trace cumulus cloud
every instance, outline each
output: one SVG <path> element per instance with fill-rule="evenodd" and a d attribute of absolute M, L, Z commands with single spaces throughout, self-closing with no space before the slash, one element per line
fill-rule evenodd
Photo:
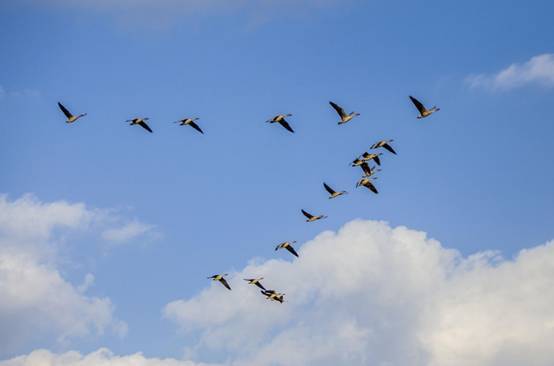
<path fill-rule="evenodd" d="M 522 251 L 514 259 L 505 259 L 493 252 L 485 252 L 466 257 L 455 250 L 445 248 L 424 233 L 401 227 L 392 228 L 383 222 L 353 221 L 336 233 L 326 231 L 301 247 L 299 259 L 289 262 L 281 260 L 253 261 L 240 271 L 230 275 L 231 293 L 215 282 L 194 298 L 176 300 L 166 305 L 162 313 L 194 341 L 188 352 L 196 358 L 210 357 L 214 354 L 224 355 L 225 364 L 240 366 L 266 365 L 279 366 L 352 364 L 357 365 L 474 366 L 514 366 L 519 365 L 550 366 L 554 364 L 554 248 L 554 242 Z M 264 276 L 264 286 L 286 293 L 284 304 L 267 301 L 254 286 L 247 285 L 241 278 Z"/>
<path fill-rule="evenodd" d="M 508 90 L 528 85 L 536 85 L 549 88 L 554 87 L 554 54 L 542 54 L 533 57 L 525 63 L 521 64 L 515 63 L 500 71 L 494 74 L 485 74 L 471 75 L 465 79 L 470 87 L 481 87 L 493 90 Z"/>
<path fill-rule="evenodd" d="M 124 243 L 148 233 L 153 233 L 154 226 L 143 223 L 137 220 L 135 220 L 122 225 L 118 227 L 112 228 L 106 230 L 102 233 L 102 237 L 106 240 L 117 243 Z"/>
<path fill-rule="evenodd" d="M 9 200 L 5 195 L 0 197 L 0 355 L 9 353 L 19 349 L 22 345 L 35 341 L 55 339 L 59 342 L 64 343 L 75 337 L 80 337 L 92 334 L 103 334 L 107 329 L 118 335 L 124 335 L 127 329 L 125 324 L 114 317 L 114 307 L 109 298 L 101 298 L 88 295 L 87 291 L 94 284 L 94 276 L 88 273 L 81 284 L 76 286 L 65 279 L 60 272 L 58 260 L 59 243 L 66 240 L 66 235 L 72 232 L 99 228 L 119 222 L 120 218 L 113 218 L 105 211 L 87 208 L 84 203 L 69 203 L 64 201 L 42 202 L 32 195 L 27 195 L 15 200 Z"/>
<path fill-rule="evenodd" d="M 103 348 L 86 355 L 74 351 L 61 354 L 55 354 L 47 350 L 38 350 L 34 351 L 28 355 L 18 357 L 4 361 L 0 361 L 0 366 L 209 366 L 206 364 L 199 364 L 188 361 L 182 361 L 174 359 L 145 358 L 141 353 L 125 356 L 117 356 L 107 349 Z"/>

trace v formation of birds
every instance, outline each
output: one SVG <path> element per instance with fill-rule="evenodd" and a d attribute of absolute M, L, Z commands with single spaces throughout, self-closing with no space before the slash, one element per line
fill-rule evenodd
<path fill-rule="evenodd" d="M 376 173 L 380 171 L 382 152 L 376 152 L 380 148 L 392 154 L 397 154 L 392 145 L 393 139 L 385 139 L 376 142 L 370 146 L 368 150 L 350 162 L 352 167 L 360 167 L 363 174 L 356 184 L 356 187 L 364 187 L 375 194 L 379 194 L 374 182 Z M 244 279 L 247 283 L 258 287 L 266 299 L 283 303 L 285 294 L 271 289 L 266 289 L 262 283 L 263 277 Z M 349 113 L 336 103 L 329 101 L 330 106 L 335 110 L 339 117 L 338 126 L 351 121 L 361 114 L 353 111 Z M 435 106 L 428 109 L 418 100 L 412 96 L 408 96 L 419 113 L 417 119 L 425 118 L 441 109 Z M 273 124 L 277 123 L 291 133 L 295 133 L 287 119 L 293 114 L 279 114 L 265 122 Z M 73 115 L 62 103 L 58 102 L 58 106 L 66 118 L 66 123 L 73 123 L 87 115 L 87 113 Z M 132 125 L 137 125 L 149 132 L 154 133 L 148 123 L 149 117 L 136 117 L 125 121 Z M 205 134 L 196 122 L 200 119 L 187 117 L 174 122 L 182 126 L 190 126 L 201 134 Z M 286 250 L 295 257 L 300 257 L 293 245 L 297 241 L 286 241 L 280 243 L 275 247 L 275 251 L 282 249 Z M 328 199 L 335 199 L 349 192 L 336 190 L 324 182 L 323 186 L 329 195 Z M 218 282 L 228 290 L 232 290 L 226 278 L 227 274 L 216 274 L 207 278 Z M 327 218 L 326 214 L 315 215 L 302 209 L 301 213 L 305 216 L 307 222 L 314 222 Z"/>

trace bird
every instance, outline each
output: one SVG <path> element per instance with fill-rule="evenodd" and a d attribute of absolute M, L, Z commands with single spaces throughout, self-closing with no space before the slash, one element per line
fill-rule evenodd
<path fill-rule="evenodd" d="M 260 277 L 258 278 L 245 279 L 243 280 L 248 282 L 248 284 L 250 284 L 255 285 L 261 289 L 265 291 L 266 290 L 264 286 L 261 284 L 261 280 L 265 279 L 262 277 Z"/>
<path fill-rule="evenodd" d="M 381 171 L 381 169 L 379 169 L 374 166 L 375 167 L 370 167 L 368 163 L 367 162 L 363 162 L 360 166 L 362 169 L 364 173 L 364 177 L 369 177 L 373 175 L 376 171 Z"/>
<path fill-rule="evenodd" d="M 380 166 L 381 164 L 381 162 L 379 156 L 383 154 L 379 153 L 377 154 L 375 153 L 371 153 L 365 152 L 361 155 L 360 159 L 363 161 L 367 161 L 371 160 L 375 161 L 376 164 Z"/>
<path fill-rule="evenodd" d="M 381 140 L 373 144 L 370 148 L 371 149 L 383 148 L 396 155 L 397 155 L 396 151 L 394 150 L 390 144 L 390 143 L 394 141 L 395 140 L 389 139 L 391 140 Z"/>
<path fill-rule="evenodd" d="M 286 117 L 289 117 L 293 115 L 291 114 L 279 114 L 277 115 L 271 119 L 266 121 L 268 123 L 278 123 L 286 129 L 292 133 L 294 133 L 294 131 L 290 125 L 286 120 Z"/>
<path fill-rule="evenodd" d="M 306 223 L 307 222 L 312 222 L 323 219 L 327 218 L 327 216 L 323 215 L 314 216 L 302 209 L 301 211 L 303 215 L 307 217 Z"/>
<path fill-rule="evenodd" d="M 63 112 L 66 117 L 67 118 L 66 123 L 72 123 L 83 117 L 87 115 L 87 113 L 82 113 L 78 115 L 74 115 L 63 105 L 59 102 L 58 101 L 58 106 L 62 112 Z"/>
<path fill-rule="evenodd" d="M 357 158 L 350 164 L 354 167 L 357 166 L 361 166 L 365 161 L 359 158 Z"/>
<path fill-rule="evenodd" d="M 273 301 L 277 301 L 281 303 L 285 302 L 284 301 L 284 293 L 280 293 L 274 290 L 262 290 L 261 293 L 267 297 L 265 298 Z"/>
<path fill-rule="evenodd" d="M 323 185 L 325 189 L 330 195 L 328 198 L 330 199 L 338 197 L 347 193 L 346 191 L 335 191 L 328 185 L 324 182 Z"/>
<path fill-rule="evenodd" d="M 208 279 L 212 279 L 214 281 L 218 281 L 225 287 L 229 290 L 231 290 L 231 288 L 228 283 L 224 277 L 225 276 L 227 276 L 227 274 L 218 274 L 208 277 Z"/>
<path fill-rule="evenodd" d="M 411 96 L 409 96 L 410 99 L 415 106 L 418 110 L 420 114 L 417 118 L 420 119 L 430 116 L 431 114 L 440 110 L 441 109 L 435 106 L 434 106 L 430 109 L 428 109 L 419 101 L 415 98 Z"/>
<path fill-rule="evenodd" d="M 130 125 L 139 125 L 151 133 L 153 132 L 146 122 L 147 121 L 150 119 L 146 117 L 144 118 L 135 117 L 137 118 L 129 119 L 131 120 L 126 120 L 126 122 L 130 122 Z"/>
<path fill-rule="evenodd" d="M 360 113 L 356 112 L 352 112 L 348 114 L 344 111 L 344 109 L 335 103 L 331 101 L 329 103 L 335 110 L 340 117 L 341 120 L 338 123 L 339 125 L 347 123 L 355 117 L 360 115 Z"/>
<path fill-rule="evenodd" d="M 184 118 L 184 119 L 174 122 L 180 124 L 180 126 L 188 125 L 190 126 L 199 132 L 203 134 L 204 134 L 201 128 L 197 125 L 195 121 L 199 120 L 199 118 Z"/>
<path fill-rule="evenodd" d="M 279 244 L 275 247 L 275 251 L 279 250 L 280 249 L 285 249 L 289 251 L 292 254 L 297 257 L 299 257 L 298 253 L 296 251 L 293 247 L 292 244 L 296 243 L 296 241 L 291 241 L 293 242 L 287 241 Z"/>
<path fill-rule="evenodd" d="M 371 191 L 376 194 L 378 194 L 378 191 L 374 185 L 369 177 L 363 177 L 357 182 L 356 187 L 358 187 L 363 186 L 367 188 Z"/>

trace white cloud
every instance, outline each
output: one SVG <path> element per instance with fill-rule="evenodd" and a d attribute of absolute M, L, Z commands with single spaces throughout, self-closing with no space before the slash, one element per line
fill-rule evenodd
<path fill-rule="evenodd" d="M 466 82 L 472 87 L 481 87 L 493 90 L 507 90 L 529 85 L 537 85 L 545 87 L 554 87 L 554 54 L 542 54 L 533 57 L 525 63 L 521 64 L 515 63 L 495 74 L 484 74 L 472 75 L 466 78 Z"/>
<path fill-rule="evenodd" d="M 58 267 L 59 243 L 65 241 L 68 234 L 72 232 L 113 223 L 114 219 L 104 211 L 90 209 L 81 203 L 70 203 L 63 201 L 43 203 L 30 194 L 12 201 L 5 196 L 0 197 L 0 355 L 10 353 L 29 343 L 44 340 L 55 339 L 63 344 L 75 337 L 80 337 L 92 334 L 103 334 L 107 329 L 119 335 L 126 334 L 126 325 L 114 317 L 114 307 L 109 298 L 102 298 L 86 295 L 87 291 L 94 282 L 94 277 L 91 273 L 86 275 L 82 284 L 77 287 L 64 279 Z"/>
<path fill-rule="evenodd" d="M 106 230 L 102 233 L 102 237 L 106 240 L 118 243 L 124 243 L 148 233 L 153 233 L 154 226 L 143 223 L 137 220 L 135 220 L 122 225 L 118 227 L 112 228 Z"/>
<path fill-rule="evenodd" d="M 103 348 L 86 355 L 74 351 L 61 354 L 55 354 L 47 350 L 38 350 L 34 351 L 28 355 L 18 357 L 4 361 L 0 361 L 0 366 L 203 366 L 201 365 L 209 366 L 206 364 L 199 364 L 188 361 L 184 361 L 173 359 L 145 358 L 141 353 L 125 356 L 117 356 L 107 349 Z"/>
<path fill-rule="evenodd" d="M 525 364 L 536 366 L 552 366 L 554 360 L 554 242 L 523 251 L 512 260 L 503 259 L 497 253 L 485 252 L 466 257 L 454 250 L 446 249 L 423 233 L 402 227 L 392 228 L 383 222 L 355 221 L 344 226 L 338 233 L 325 232 L 301 247 L 299 259 L 292 262 L 273 260 L 252 263 L 230 277 L 231 293 L 215 283 L 193 298 L 173 301 L 165 306 L 164 315 L 175 322 L 183 331 L 196 340 L 188 352 L 200 359 L 211 354 L 222 354 L 227 364 L 239 366 L 318 365 L 322 366 L 342 364 L 363 365 L 466 366 L 513 366 Z M 254 286 L 247 285 L 242 279 L 252 276 L 265 276 L 264 285 L 286 293 L 284 304 L 267 302 Z"/>

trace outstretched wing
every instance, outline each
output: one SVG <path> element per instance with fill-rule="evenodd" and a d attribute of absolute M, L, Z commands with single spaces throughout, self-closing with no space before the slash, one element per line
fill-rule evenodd
<path fill-rule="evenodd" d="M 396 155 L 397 154 L 393 148 L 387 143 L 385 143 L 381 146 L 390 152 Z"/>
<path fill-rule="evenodd" d="M 342 119 L 345 115 L 346 117 L 346 114 L 342 107 L 341 107 L 335 103 L 331 101 L 329 103 L 335 110 L 339 115 Z"/>
<path fill-rule="evenodd" d="M 369 181 L 368 181 L 365 186 L 374 193 L 377 194 L 378 194 L 378 191 L 374 185 Z"/>
<path fill-rule="evenodd" d="M 203 134 L 203 131 L 201 129 L 195 122 L 191 121 L 189 124 L 190 126 L 199 132 Z"/>
<path fill-rule="evenodd" d="M 292 133 L 294 133 L 294 131 L 291 127 L 289 123 L 284 119 L 281 119 L 278 123 L 284 127 L 286 129 Z"/>
<path fill-rule="evenodd" d="M 225 278 L 222 277 L 219 281 L 229 290 L 231 290 L 231 288 Z"/>
<path fill-rule="evenodd" d="M 376 162 L 379 167 L 381 164 L 381 163 L 380 159 L 378 155 L 375 155 L 372 159 Z"/>
<path fill-rule="evenodd" d="M 299 257 L 298 253 L 295 250 L 292 246 L 292 245 L 289 244 L 286 248 L 289 252 L 293 254 L 294 256 Z"/>
<path fill-rule="evenodd" d="M 415 98 L 411 96 L 409 96 L 410 99 L 415 106 L 421 114 L 425 112 L 426 110 L 426 109 L 422 103 Z"/>
<path fill-rule="evenodd" d="M 323 185 L 325 189 L 328 193 L 332 195 L 336 193 L 334 190 L 325 183 L 323 183 Z"/>
<path fill-rule="evenodd" d="M 65 106 L 64 106 L 59 102 L 58 101 L 58 105 L 60 109 L 69 120 L 73 116 Z"/>
<path fill-rule="evenodd" d="M 303 215 L 309 219 L 313 218 L 313 215 L 312 215 L 304 210 L 302 209 L 301 211 Z"/>
<path fill-rule="evenodd" d="M 138 123 L 139 125 L 151 133 L 153 132 L 152 130 L 145 121 L 142 121 Z"/>
<path fill-rule="evenodd" d="M 365 162 L 360 165 L 364 173 L 368 176 L 372 175 L 372 171 L 367 162 Z"/>
<path fill-rule="evenodd" d="M 265 291 L 266 290 L 264 286 L 258 281 L 254 283 L 256 284 L 255 285 L 261 289 Z"/>

